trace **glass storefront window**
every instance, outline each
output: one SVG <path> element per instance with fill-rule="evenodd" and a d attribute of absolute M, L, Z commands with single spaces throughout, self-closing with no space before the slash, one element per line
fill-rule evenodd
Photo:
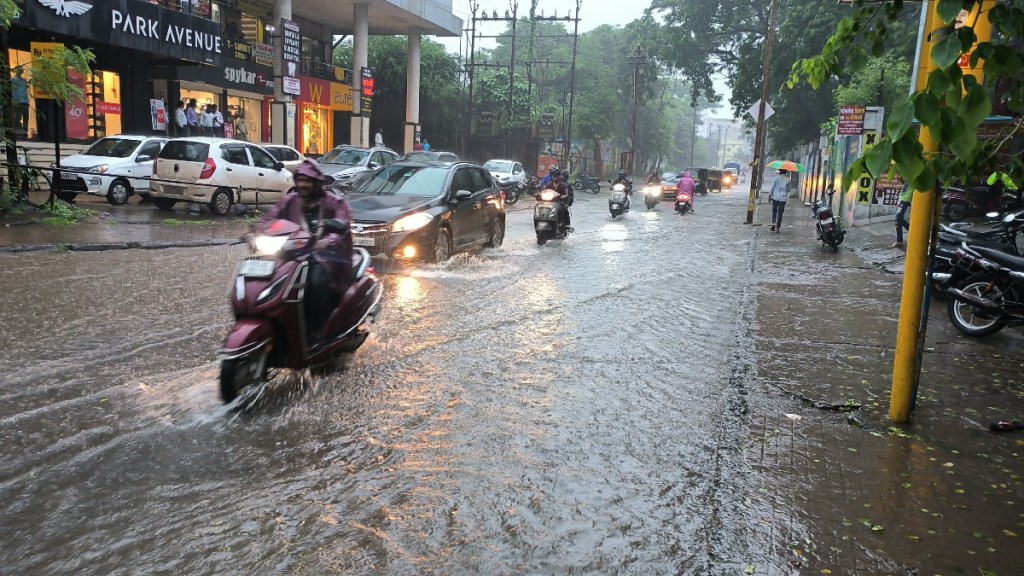
<path fill-rule="evenodd" d="M 308 155 L 321 155 L 331 148 L 331 138 L 333 134 L 331 126 L 332 115 L 330 109 L 304 104 L 302 115 L 302 142 L 301 151 Z"/>
<path fill-rule="evenodd" d="M 262 100 L 233 96 L 228 96 L 228 103 L 227 110 L 229 114 L 229 119 L 234 125 L 235 138 L 243 141 L 260 142 L 262 125 Z"/>
<path fill-rule="evenodd" d="M 31 52 L 25 51 L 9 50 L 8 61 L 11 69 L 16 70 L 12 75 L 12 88 L 14 93 L 15 107 L 15 133 L 17 137 L 34 139 L 38 137 L 38 128 L 36 116 L 36 99 L 32 96 L 32 92 L 27 83 L 31 78 L 31 70 L 29 66 L 31 59 Z M 18 70 L 22 71 L 20 79 L 25 81 L 24 85 L 19 81 Z"/>
<path fill-rule="evenodd" d="M 119 75 L 112 72 L 98 71 L 93 74 L 93 81 L 100 80 L 102 91 L 94 84 L 92 94 L 102 94 L 102 101 L 108 104 L 121 104 L 121 95 Z M 122 134 L 122 115 L 118 113 L 97 111 L 94 116 L 96 128 L 94 137 L 99 138 L 104 136 Z"/>

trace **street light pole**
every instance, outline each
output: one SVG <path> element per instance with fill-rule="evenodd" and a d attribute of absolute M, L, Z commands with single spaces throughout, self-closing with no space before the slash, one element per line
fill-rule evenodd
<path fill-rule="evenodd" d="M 694 159 L 695 141 L 697 122 L 697 107 L 695 102 L 692 108 L 693 108 L 693 123 L 691 137 L 691 149 L 689 167 L 694 167 Z"/>
<path fill-rule="evenodd" d="M 632 175 L 635 165 L 635 153 L 636 149 L 635 142 L 638 92 L 637 80 L 638 72 L 638 66 L 647 60 L 639 44 L 635 48 L 633 54 L 628 58 L 628 62 L 633 65 L 633 99 L 632 122 L 630 148 L 629 174 Z"/>
<path fill-rule="evenodd" d="M 751 186 L 749 194 L 746 220 L 746 224 L 752 224 L 756 194 L 761 184 L 761 178 L 764 172 L 761 160 L 763 144 L 763 138 L 765 118 L 765 109 L 767 101 L 772 49 L 775 31 L 778 0 L 772 0 L 770 11 L 769 26 L 767 33 L 765 54 L 759 108 L 755 138 L 755 143 L 753 167 L 751 177 Z"/>

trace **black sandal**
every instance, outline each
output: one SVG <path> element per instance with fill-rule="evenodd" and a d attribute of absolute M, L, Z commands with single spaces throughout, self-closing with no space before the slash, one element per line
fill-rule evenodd
<path fill-rule="evenodd" d="M 1006 432 L 1024 430 L 1024 423 L 1013 421 L 1008 421 L 1004 420 L 1002 421 L 990 423 L 990 430 L 997 432 Z"/>

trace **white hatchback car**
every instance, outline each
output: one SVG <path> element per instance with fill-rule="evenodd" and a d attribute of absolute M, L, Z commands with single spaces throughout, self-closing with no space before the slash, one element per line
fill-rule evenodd
<path fill-rule="evenodd" d="M 294 186 L 293 176 L 281 163 L 258 145 L 230 139 L 203 137 L 173 139 L 167 142 L 154 163 L 152 200 L 158 209 L 169 210 L 179 201 L 206 204 L 213 214 L 226 215 L 235 203 L 267 206 L 275 203 Z"/>
<path fill-rule="evenodd" d="M 277 160 L 282 162 L 286 168 L 294 174 L 299 165 L 303 162 L 305 158 L 299 151 L 292 147 L 286 145 L 276 144 L 266 144 L 261 146 Z"/>
<path fill-rule="evenodd" d="M 133 193 L 145 196 L 150 193 L 150 177 L 153 171 L 152 164 L 166 142 L 166 138 L 138 135 L 119 135 L 102 138 L 91 145 L 84 151 L 61 160 L 61 167 L 71 171 L 61 171 L 61 199 L 72 200 L 80 193 L 103 196 L 113 205 L 123 205 Z"/>
<path fill-rule="evenodd" d="M 513 160 L 493 159 L 488 161 L 482 166 L 491 173 L 492 177 L 500 183 L 506 182 L 513 182 L 521 184 L 525 184 L 527 179 L 527 174 L 521 163 Z"/>

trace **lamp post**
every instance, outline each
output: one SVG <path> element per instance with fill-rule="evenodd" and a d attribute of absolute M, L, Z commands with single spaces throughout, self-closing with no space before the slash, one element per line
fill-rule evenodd
<path fill-rule="evenodd" d="M 646 62 L 647 58 L 639 44 L 635 48 L 632 55 L 628 58 L 627 62 L 633 65 L 633 98 L 632 121 L 630 148 L 629 174 L 632 175 L 635 165 L 635 139 L 636 129 L 638 84 L 637 79 L 639 65 Z"/>

